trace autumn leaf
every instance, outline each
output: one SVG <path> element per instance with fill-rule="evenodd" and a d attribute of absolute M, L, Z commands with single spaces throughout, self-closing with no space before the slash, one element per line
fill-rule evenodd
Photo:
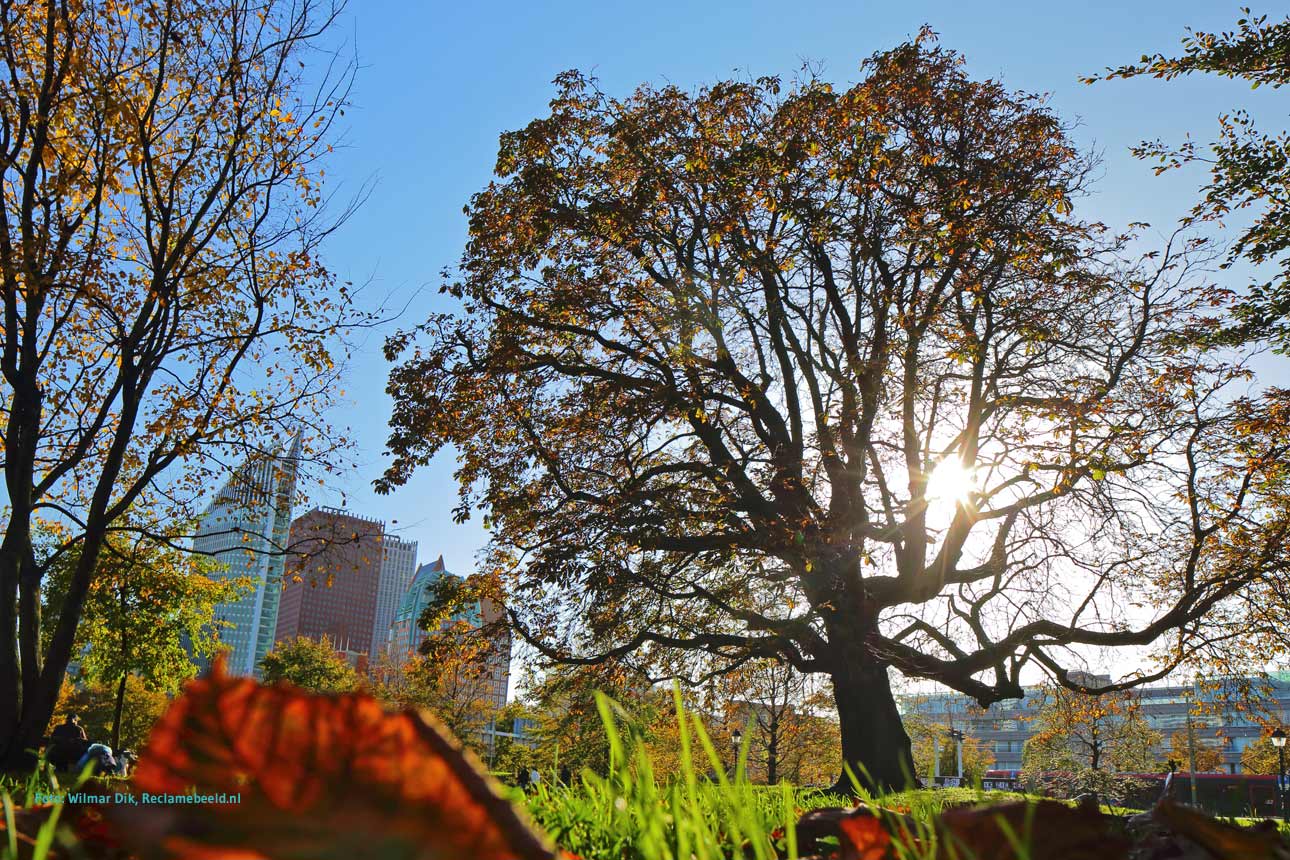
<path fill-rule="evenodd" d="M 840 820 L 839 824 L 842 860 L 884 860 L 890 856 L 891 837 L 879 819 L 872 816 L 851 815 Z"/>
<path fill-rule="evenodd" d="M 227 858 L 403 858 L 425 860 L 470 857 L 480 860 L 553 860 L 555 854 L 446 730 L 429 713 L 391 713 L 365 694 L 311 695 L 289 686 L 263 686 L 249 679 L 229 677 L 218 662 L 209 676 L 191 684 L 156 726 L 133 781 L 141 805 L 116 807 L 114 816 L 141 857 Z M 222 803 L 143 805 L 144 795 L 229 795 Z"/>
<path fill-rule="evenodd" d="M 938 858 L 975 857 L 1003 860 L 1119 860 L 1127 858 L 1130 845 L 1128 838 L 1116 829 L 1115 821 L 1094 809 L 1074 808 L 1052 800 L 1035 803 L 1020 802 L 979 809 L 951 810 L 941 815 L 938 824 Z"/>

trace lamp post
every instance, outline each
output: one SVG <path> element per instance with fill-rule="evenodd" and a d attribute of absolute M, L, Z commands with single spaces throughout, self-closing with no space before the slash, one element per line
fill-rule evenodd
<path fill-rule="evenodd" d="M 1286 821 L 1285 786 L 1286 777 L 1285 756 L 1285 748 L 1287 740 L 1287 733 L 1279 727 L 1271 733 L 1271 741 L 1278 750 L 1278 802 L 1283 822 Z"/>
<path fill-rule="evenodd" d="M 737 774 L 738 764 L 742 743 L 742 734 L 739 729 L 735 729 L 732 734 L 733 750 L 733 758 L 732 775 Z"/>

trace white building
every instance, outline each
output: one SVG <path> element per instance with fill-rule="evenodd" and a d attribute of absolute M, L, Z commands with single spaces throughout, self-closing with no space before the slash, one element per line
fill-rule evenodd
<path fill-rule="evenodd" d="M 383 556 L 379 577 L 375 616 L 372 637 L 372 659 L 376 659 L 387 642 L 390 629 L 400 604 L 409 588 L 417 568 L 416 562 L 418 542 L 405 540 L 386 534 L 383 541 Z"/>

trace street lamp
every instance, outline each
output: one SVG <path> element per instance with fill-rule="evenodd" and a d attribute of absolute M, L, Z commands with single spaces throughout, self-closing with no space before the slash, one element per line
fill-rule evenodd
<path fill-rule="evenodd" d="M 1287 733 L 1279 727 L 1271 733 L 1271 741 L 1278 750 L 1278 798 L 1282 820 L 1286 822 L 1285 785 L 1286 778 L 1285 755 L 1285 748 L 1287 740 Z"/>
<path fill-rule="evenodd" d="M 732 768 L 732 773 L 737 773 L 738 762 L 741 749 L 742 739 L 742 734 L 740 730 L 736 728 L 732 733 L 733 751 L 733 760 L 734 764 Z"/>

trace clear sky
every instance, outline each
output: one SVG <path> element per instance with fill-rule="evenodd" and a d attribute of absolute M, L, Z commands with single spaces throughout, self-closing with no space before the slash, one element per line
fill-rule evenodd
<path fill-rule="evenodd" d="M 548 0 L 449 3 L 418 0 L 352 0 L 343 25 L 360 61 L 346 141 L 328 170 L 333 189 L 342 195 L 369 180 L 376 184 L 366 204 L 327 245 L 327 260 L 341 278 L 371 283 L 370 292 L 411 304 L 400 325 L 418 323 L 431 311 L 450 309 L 450 301 L 437 293 L 440 269 L 456 263 L 465 239 L 464 203 L 491 178 L 498 134 L 544 114 L 556 73 L 571 68 L 595 72 L 609 94 L 627 94 L 637 83 L 668 81 L 687 88 L 738 75 L 791 75 L 807 60 L 822 66 L 824 76 L 841 86 L 855 81 L 860 59 L 912 37 L 926 23 L 940 34 L 942 44 L 965 54 L 973 76 L 1001 78 L 1010 88 L 1047 93 L 1060 117 L 1079 122 L 1076 139 L 1104 154 L 1104 175 L 1079 213 L 1121 227 L 1131 221 L 1148 221 L 1164 232 L 1193 203 L 1200 176 L 1155 177 L 1126 151 L 1143 137 L 1179 141 L 1187 132 L 1210 141 L 1220 112 L 1242 104 L 1271 123 L 1284 122 L 1290 95 L 1203 77 L 1166 83 L 1147 79 L 1085 86 L 1077 78 L 1152 52 L 1175 53 L 1186 26 L 1209 31 L 1231 28 L 1240 14 L 1237 3 L 1202 0 L 1093 0 L 1083 2 L 930 0 L 771 3 L 764 0 L 636 3 Z M 465 574 L 486 537 L 478 518 L 459 526 L 450 519 L 456 492 L 451 454 L 445 454 L 388 498 L 375 495 L 370 482 L 381 472 L 390 404 L 384 389 L 388 368 L 380 353 L 381 335 L 373 335 L 356 358 L 335 420 L 357 439 L 359 471 L 335 481 L 336 491 L 310 501 L 345 506 L 392 522 L 391 531 L 419 541 L 422 563 L 442 553 L 450 570 Z"/>

